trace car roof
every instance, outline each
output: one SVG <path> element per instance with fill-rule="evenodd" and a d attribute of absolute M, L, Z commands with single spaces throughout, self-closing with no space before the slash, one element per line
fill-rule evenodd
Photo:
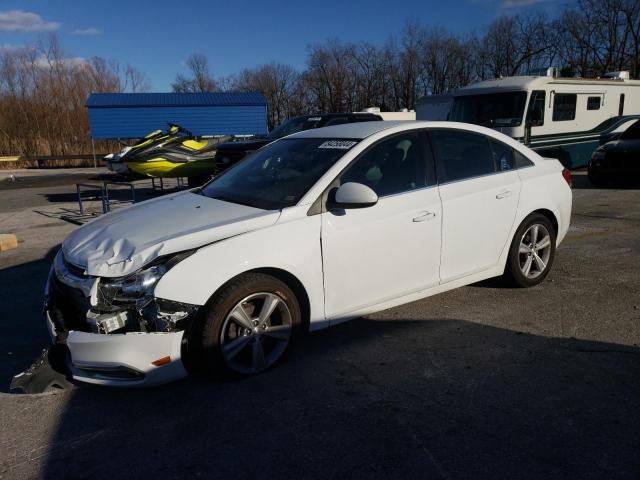
<path fill-rule="evenodd" d="M 409 120 L 407 121 L 374 121 L 343 124 L 307 130 L 290 135 L 285 138 L 340 138 L 363 139 L 381 131 L 404 125 L 410 125 L 418 123 L 428 126 L 428 122 L 418 122 Z"/>
<path fill-rule="evenodd" d="M 389 130 L 393 133 L 397 133 L 414 129 L 430 128 L 435 129 L 453 129 L 480 134 L 496 139 L 520 151 L 524 149 L 529 150 L 522 143 L 504 134 L 492 129 L 478 125 L 459 122 L 442 121 L 403 120 L 405 121 L 374 121 L 355 123 L 343 124 L 307 130 L 284 137 L 284 139 L 298 138 L 335 139 L 347 139 L 362 140 L 377 133 Z M 531 152 L 525 154 L 530 157 Z"/>
<path fill-rule="evenodd" d="M 374 118 L 383 119 L 379 114 L 371 112 L 330 112 L 328 113 L 308 114 L 290 118 L 286 120 L 289 120 L 302 119 L 306 120 L 314 118 L 320 119 L 323 121 L 338 117 L 355 117 Z"/>

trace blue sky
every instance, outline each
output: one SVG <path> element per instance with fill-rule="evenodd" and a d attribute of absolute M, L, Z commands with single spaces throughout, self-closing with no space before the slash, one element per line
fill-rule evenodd
<path fill-rule="evenodd" d="M 209 57 L 211 68 L 215 76 L 227 76 L 247 66 L 253 66 L 273 60 L 304 68 L 308 45 L 332 38 L 348 41 L 366 41 L 380 45 L 391 35 L 397 33 L 408 18 L 428 25 L 444 27 L 455 32 L 480 31 L 492 20 L 503 13 L 522 13 L 541 10 L 553 16 L 568 0 L 453 0 L 448 2 L 424 0 L 323 0 L 314 2 L 299 0 L 294 2 L 273 0 L 247 1 L 201 1 L 51 0 L 0 0 L 0 46 L 18 46 L 32 42 L 45 32 L 57 31 L 68 57 L 85 57 L 100 56 L 136 66 L 150 77 L 154 91 L 167 91 L 177 72 L 184 72 L 184 61 L 190 53 L 203 52 Z"/>

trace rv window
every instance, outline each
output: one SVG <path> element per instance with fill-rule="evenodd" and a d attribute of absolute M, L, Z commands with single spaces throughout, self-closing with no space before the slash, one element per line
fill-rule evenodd
<path fill-rule="evenodd" d="M 600 100 L 601 100 L 599 96 L 589 96 L 587 100 L 587 110 L 596 110 L 600 109 L 601 104 Z"/>
<path fill-rule="evenodd" d="M 522 123 L 527 96 L 527 92 L 521 91 L 516 92 L 508 92 L 463 96 L 456 97 L 448 120 L 469 123 L 495 128 L 500 127 L 509 127 L 520 126 Z"/>
<path fill-rule="evenodd" d="M 534 91 L 531 96 L 527 118 L 527 124 L 530 126 L 541 126 L 544 124 L 545 102 L 545 91 Z"/>
<path fill-rule="evenodd" d="M 491 174 L 496 172 L 492 151 L 487 136 L 456 130 L 432 130 L 431 139 L 436 156 L 438 182 L 443 183 Z"/>
<path fill-rule="evenodd" d="M 620 93 L 619 107 L 619 111 L 618 115 L 621 116 L 622 116 L 624 112 L 624 107 L 625 95 L 623 92 L 621 95 Z"/>
<path fill-rule="evenodd" d="M 556 94 L 554 97 L 553 113 L 552 118 L 553 121 L 566 121 L 575 119 L 577 95 L 575 94 Z"/>

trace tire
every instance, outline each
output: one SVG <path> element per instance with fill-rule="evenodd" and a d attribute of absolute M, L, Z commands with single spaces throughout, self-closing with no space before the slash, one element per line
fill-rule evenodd
<path fill-rule="evenodd" d="M 301 333 L 301 311 L 298 300 L 292 290 L 282 281 L 269 275 L 258 273 L 250 273 L 240 275 L 226 284 L 209 302 L 189 333 L 188 364 L 191 368 L 217 378 L 229 378 L 252 375 L 263 372 L 281 361 L 289 352 Z M 267 304 L 273 303 L 271 316 L 259 318 Z M 271 309 L 266 308 L 265 314 Z"/>
<path fill-rule="evenodd" d="M 604 187 L 608 184 L 607 183 L 606 179 L 590 170 L 588 172 L 588 177 L 591 184 L 596 187 L 600 188 Z"/>
<path fill-rule="evenodd" d="M 525 218 L 515 233 L 510 246 L 504 277 L 507 282 L 515 287 L 527 288 L 540 284 L 546 277 L 551 269 L 555 257 L 556 243 L 556 233 L 549 219 L 542 214 L 534 213 Z M 532 236 L 537 230 L 537 238 L 532 242 Z M 545 248 L 539 245 L 544 242 Z M 545 240 L 548 235 L 548 240 Z"/>

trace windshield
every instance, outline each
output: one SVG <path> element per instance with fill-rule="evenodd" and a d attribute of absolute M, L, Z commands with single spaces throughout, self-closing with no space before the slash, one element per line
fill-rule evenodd
<path fill-rule="evenodd" d="M 357 140 L 321 139 L 306 138 L 298 139 L 293 138 L 281 140 L 264 147 L 215 178 L 203 187 L 201 193 L 207 197 L 267 210 L 280 209 L 297 204 L 307 191 L 319 180 L 322 175 L 356 144 Z"/>
<path fill-rule="evenodd" d="M 503 93 L 486 94 L 455 97 L 450 120 L 455 121 L 468 123 L 490 127 L 512 127 L 521 125 L 527 96 L 527 92 L 507 92 Z"/>
<path fill-rule="evenodd" d="M 640 139 L 640 121 L 638 121 L 631 126 L 622 134 L 620 138 L 623 140 L 636 140 Z"/>
<path fill-rule="evenodd" d="M 317 127 L 321 120 L 321 117 L 308 117 L 298 117 L 287 120 L 278 127 L 271 131 L 266 137 L 270 139 L 277 139 L 295 133 Z"/>

